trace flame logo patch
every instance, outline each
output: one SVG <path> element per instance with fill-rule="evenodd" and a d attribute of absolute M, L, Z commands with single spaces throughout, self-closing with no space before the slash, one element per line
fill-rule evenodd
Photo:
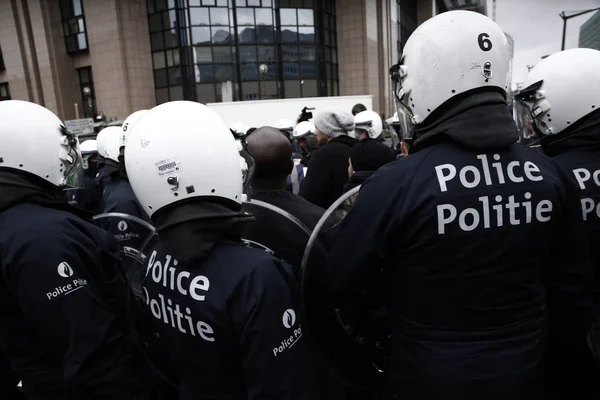
<path fill-rule="evenodd" d="M 296 321 L 296 315 L 294 310 L 292 309 L 288 309 L 283 313 L 282 320 L 284 327 L 289 329 L 293 327 Z"/>
<path fill-rule="evenodd" d="M 127 223 L 124 221 L 120 221 L 118 224 L 118 230 L 122 232 L 126 231 L 128 227 Z"/>
<path fill-rule="evenodd" d="M 58 266 L 57 270 L 59 275 L 64 278 L 68 278 L 72 276 L 74 272 L 70 266 L 67 262 L 61 262 Z"/>

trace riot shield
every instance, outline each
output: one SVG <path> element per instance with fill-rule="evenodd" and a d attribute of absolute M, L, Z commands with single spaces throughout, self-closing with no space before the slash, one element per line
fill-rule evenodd
<path fill-rule="evenodd" d="M 97 225 L 111 233 L 119 243 L 122 259 L 122 264 L 125 274 L 131 279 L 133 271 L 138 268 L 137 263 L 145 263 L 146 256 L 141 251 L 146 241 L 154 234 L 155 230 L 153 226 L 147 222 L 134 216 L 122 213 L 105 213 L 94 216 L 93 219 Z"/>
<path fill-rule="evenodd" d="M 368 390 L 378 386 L 383 378 L 388 342 L 387 318 L 385 310 L 344 310 L 334 307 L 330 302 L 324 276 L 327 265 L 327 250 L 333 245 L 339 226 L 351 208 L 360 190 L 359 186 L 342 195 L 325 213 L 310 236 L 301 262 L 301 301 L 305 316 L 305 329 L 312 344 L 323 361 L 337 378 L 348 387 Z"/>
<path fill-rule="evenodd" d="M 243 206 L 245 211 L 251 214 L 255 217 L 255 221 L 246 225 L 242 234 L 242 239 L 246 246 L 259 248 L 264 250 L 292 266 L 295 276 L 299 279 L 299 272 L 303 254 L 306 245 L 309 239 L 311 232 L 305 225 L 294 216 L 280 208 L 265 202 L 254 199 L 244 202 Z"/>

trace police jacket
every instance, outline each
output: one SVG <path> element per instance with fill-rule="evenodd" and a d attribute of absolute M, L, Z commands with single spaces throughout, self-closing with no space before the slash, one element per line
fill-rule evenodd
<path fill-rule="evenodd" d="M 600 315 L 600 112 L 597 111 L 580 120 L 558 135 L 543 138 L 541 142 L 544 151 L 579 190 L 580 206 L 587 233 L 594 271 L 595 283 L 594 287 L 596 308 L 592 316 Z M 597 380 L 600 375 L 600 367 L 592 358 L 586 348 L 580 349 L 565 346 L 561 337 L 557 337 L 548 358 L 557 361 L 547 366 L 548 398 L 576 398 L 575 391 L 595 399 L 600 397 L 600 389 L 597 384 Z"/>
<path fill-rule="evenodd" d="M 387 365 L 384 398 L 421 399 L 531 399 L 540 397 L 543 384 L 543 361 L 546 333 L 546 306 L 569 330 L 576 331 L 591 303 L 588 249 L 573 186 L 548 158 L 517 143 L 517 130 L 507 111 L 504 96 L 491 92 L 475 93 L 439 111 L 431 125 L 426 124 L 418 130 L 412 155 L 380 168 L 363 186 L 354 206 L 343 222 L 329 257 L 327 281 L 333 297 L 340 305 L 355 306 L 367 300 L 381 285 L 390 317 L 391 345 Z"/>
<path fill-rule="evenodd" d="M 123 399 L 147 389 L 148 371 L 130 338 L 124 304 L 129 293 L 126 283 L 117 267 L 117 250 L 109 234 L 97 227 L 79 218 L 62 205 L 53 201 L 59 197 L 40 190 L 31 189 L 32 183 L 28 182 L 26 187 L 3 186 L 0 202 L 0 342 L 4 354 L 23 381 L 24 390 L 35 398 L 46 399 L 90 398 L 97 399 Z"/>
<path fill-rule="evenodd" d="M 282 259 L 292 266 L 296 276 L 298 276 L 305 247 L 312 231 L 325 211 L 299 196 L 285 191 L 256 191 L 252 190 L 252 199 L 263 201 L 281 209 L 296 218 L 304 226 L 300 226 L 290 219 L 273 211 L 259 207 L 255 207 L 249 210 L 255 217 L 255 221 L 247 225 L 242 238 L 259 243 L 270 249 L 276 257 Z"/>
<path fill-rule="evenodd" d="M 318 399 L 317 386 L 300 319 L 298 304 L 292 293 L 293 279 L 289 266 L 275 261 L 266 251 L 243 247 L 235 228 L 240 222 L 233 217 L 214 218 L 209 219 L 183 222 L 164 228 L 165 223 L 160 217 L 157 221 L 159 242 L 149 251 L 143 286 L 148 297 L 148 306 L 180 379 L 180 399 Z M 178 217 L 194 215 L 194 210 L 183 207 Z"/>
<path fill-rule="evenodd" d="M 356 139 L 346 136 L 339 136 L 329 141 L 328 143 L 312 153 L 310 164 L 299 193 L 303 197 L 310 202 L 326 210 L 343 192 L 343 187 L 348 178 L 348 162 L 351 148 L 356 143 Z"/>

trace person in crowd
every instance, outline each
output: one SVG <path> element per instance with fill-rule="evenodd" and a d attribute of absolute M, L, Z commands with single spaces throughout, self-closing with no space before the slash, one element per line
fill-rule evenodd
<path fill-rule="evenodd" d="M 293 139 L 300 151 L 301 163 L 307 169 L 311 153 L 318 148 L 318 144 L 314 145 L 317 141 L 314 133 L 316 129 L 313 123 L 309 121 L 303 121 L 298 124 L 294 127 L 293 134 Z M 313 142 L 311 146 L 311 141 Z"/>
<path fill-rule="evenodd" d="M 92 213 L 97 214 L 102 212 L 102 194 L 96 184 L 96 177 L 98 173 L 97 160 L 98 156 L 97 143 L 96 139 L 89 139 L 81 143 L 80 148 L 82 156 L 83 176 L 82 188 L 75 188 L 67 191 L 67 202 L 75 206 Z"/>
<path fill-rule="evenodd" d="M 368 109 L 362 103 L 358 103 L 354 105 L 351 112 L 353 117 L 354 116 L 355 116 L 361 112 L 365 111 Z"/>
<path fill-rule="evenodd" d="M 597 308 L 600 303 L 600 214 L 597 207 L 600 196 L 600 181 L 597 174 L 600 169 L 600 68 L 600 51 L 580 48 L 567 50 L 554 54 L 539 62 L 529 73 L 517 98 L 528 112 L 523 119 L 530 129 L 546 155 L 550 156 L 561 172 L 579 188 L 580 205 L 588 236 L 595 277 L 594 291 Z M 578 331 L 575 326 L 559 322 L 556 330 L 550 331 L 549 349 L 546 370 L 546 399 L 600 398 L 600 389 L 597 384 L 600 373 L 600 368 L 585 344 L 574 336 Z M 593 314 L 598 315 L 599 309 Z"/>
<path fill-rule="evenodd" d="M 390 339 L 384 382 L 381 388 L 381 398 L 413 400 L 538 399 L 544 395 L 544 360 L 548 331 L 566 341 L 581 342 L 584 324 L 593 303 L 589 250 L 576 188 L 548 158 L 520 144 L 514 119 L 506 111 L 507 82 L 511 58 L 505 34 L 495 22 L 482 14 L 465 11 L 451 11 L 437 15 L 419 26 L 407 41 L 400 62 L 391 68 L 397 105 L 408 111 L 413 124 L 411 156 L 381 167 L 362 186 L 356 202 L 344 220 L 328 257 L 325 280 L 333 306 L 351 310 L 384 303 L 388 312 Z"/>
<path fill-rule="evenodd" d="M 299 220 L 305 227 L 312 231 L 324 213 L 323 209 L 286 190 L 286 178 L 291 170 L 293 174 L 294 165 L 291 160 L 292 150 L 290 143 L 275 129 L 268 127 L 261 127 L 247 137 L 248 149 L 255 159 L 256 164 L 250 185 L 251 191 L 251 198 L 271 204 L 289 213 Z M 265 244 L 274 251 L 276 256 L 282 258 L 294 267 L 296 274 L 299 270 L 304 248 L 309 235 L 298 235 L 296 230 L 291 232 L 284 226 L 278 226 L 270 217 L 273 213 L 266 212 L 257 217 L 257 221 L 249 228 L 250 236 L 256 238 L 257 242 Z"/>
<path fill-rule="evenodd" d="M 367 110 L 368 111 L 363 111 L 355 115 L 354 119 L 355 127 L 355 138 L 359 141 L 369 138 L 372 139 L 383 140 L 383 126 L 381 117 L 376 112 Z"/>
<path fill-rule="evenodd" d="M 357 141 L 347 135 L 354 129 L 354 118 L 346 112 L 338 108 L 334 108 L 318 113 L 314 119 L 315 132 L 320 148 L 311 155 L 311 164 L 300 190 L 300 195 L 313 204 L 325 209 L 331 205 L 343 192 L 343 187 L 348 178 L 347 167 L 351 149 Z"/>
<path fill-rule="evenodd" d="M 131 316 L 124 305 L 130 301 L 130 294 L 116 257 L 115 244 L 108 233 L 79 217 L 80 210 L 64 203 L 63 188 L 77 185 L 81 160 L 78 140 L 50 110 L 33 103 L 15 100 L 0 101 L 0 211 L 0 341 L 2 353 L 10 363 L 14 372 L 21 378 L 26 399 L 85 399 L 114 400 L 148 399 L 156 381 L 135 346 L 129 329 Z"/>
<path fill-rule="evenodd" d="M 159 239 L 146 250 L 148 263 L 142 280 L 144 292 L 159 336 L 163 341 L 180 381 L 180 399 L 236 398 L 253 400 L 272 399 L 312 400 L 319 397 L 317 382 L 303 332 L 294 278 L 290 267 L 265 251 L 245 247 L 241 240 L 242 227 L 251 219 L 242 207 L 244 180 L 237 144 L 228 126 L 215 111 L 199 103 L 186 101 L 173 101 L 155 107 L 136 123 L 127 141 L 125 160 L 128 176 L 135 195 L 156 226 Z M 156 160 L 172 160 L 172 167 L 157 175 Z"/>
<path fill-rule="evenodd" d="M 396 160 L 394 151 L 377 139 L 363 139 L 353 147 L 350 154 L 348 170 L 349 181 L 344 185 L 344 192 L 362 184 L 376 171 L 385 164 L 392 162 Z"/>

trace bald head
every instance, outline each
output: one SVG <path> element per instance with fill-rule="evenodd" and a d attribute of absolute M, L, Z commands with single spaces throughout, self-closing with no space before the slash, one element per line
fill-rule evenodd
<path fill-rule="evenodd" d="M 283 183 L 285 186 L 285 181 L 292 168 L 292 147 L 290 142 L 279 129 L 271 127 L 261 127 L 252 132 L 246 139 L 248 148 L 255 160 L 256 164 L 253 180 L 253 186 L 262 183 L 268 183 L 279 186 Z"/>

